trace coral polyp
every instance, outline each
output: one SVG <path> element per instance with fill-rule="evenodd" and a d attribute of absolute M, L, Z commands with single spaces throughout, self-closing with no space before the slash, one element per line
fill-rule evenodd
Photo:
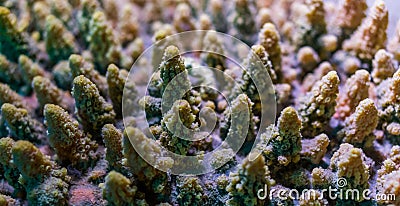
<path fill-rule="evenodd" d="M 400 20 L 396 10 L 399 2 L 380 0 L 231 0 L 19 0 L 0 0 L 0 206 L 35 205 L 57 206 L 78 205 L 147 206 L 192 206 L 359 205 L 400 205 Z"/>

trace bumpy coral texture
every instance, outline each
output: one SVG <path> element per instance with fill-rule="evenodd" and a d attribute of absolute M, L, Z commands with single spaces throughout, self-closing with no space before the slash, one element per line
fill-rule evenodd
<path fill-rule="evenodd" d="M 19 94 L 14 91 L 6 84 L 4 84 L 0 83 L 0 103 L 2 104 L 6 103 L 10 103 L 16 106 L 17 107 L 23 108 L 27 107 L 23 100 L 23 99 Z"/>
<path fill-rule="evenodd" d="M 167 27 L 168 28 L 161 28 L 155 31 L 153 38 L 154 45 L 152 59 L 152 64 L 154 68 L 158 68 L 159 67 L 162 60 L 161 58 L 163 57 L 164 51 L 168 46 L 173 45 L 173 40 L 170 38 L 166 38 L 173 34 L 173 32 L 171 28 Z"/>
<path fill-rule="evenodd" d="M 127 127 L 124 134 L 123 141 L 123 151 L 124 157 L 123 164 L 128 167 L 137 178 L 140 182 L 157 194 L 157 198 L 163 199 L 167 197 L 170 192 L 166 173 L 158 170 L 145 161 L 138 153 L 133 146 L 133 144 L 139 146 L 139 151 L 141 151 L 141 154 L 146 154 L 145 160 L 152 160 L 151 163 L 157 165 L 167 168 L 171 160 L 163 158 L 160 155 L 161 152 L 155 141 L 148 138 L 142 133 L 139 129 L 131 127 Z"/>
<path fill-rule="evenodd" d="M 324 2 L 321 0 L 307 0 L 303 3 L 299 3 L 300 5 L 298 11 L 294 12 L 293 16 L 293 20 L 296 24 L 297 28 L 297 32 L 293 35 L 292 40 L 297 47 L 299 48 L 306 45 L 309 45 L 318 51 L 321 47 L 315 42 L 320 38 L 327 32 L 326 26 L 324 6 Z"/>
<path fill-rule="evenodd" d="M 25 141 L 17 141 L 13 146 L 12 151 L 13 161 L 17 166 L 22 178 L 21 181 L 27 191 L 27 195 L 28 203 L 34 205 L 66 205 L 68 196 L 69 178 L 66 174 L 66 169 L 57 170 L 56 165 L 41 153 L 39 149 L 29 142 Z"/>
<path fill-rule="evenodd" d="M 165 50 L 163 57 L 163 61 L 161 63 L 160 68 L 160 72 L 161 72 L 160 76 L 162 80 L 162 94 L 164 99 L 166 99 L 166 105 L 171 104 L 174 97 L 183 98 L 180 94 L 181 93 L 185 94 L 191 86 L 190 82 L 188 78 L 183 59 L 180 55 L 178 47 L 173 46 L 168 46 Z M 169 87 L 168 93 L 164 91 Z"/>
<path fill-rule="evenodd" d="M 69 56 L 69 66 L 71 71 L 69 72 L 71 73 L 73 78 L 74 78 L 80 75 L 83 75 L 96 85 L 100 92 L 103 97 L 107 96 L 107 81 L 105 77 L 99 74 L 99 72 L 95 69 L 93 64 L 89 61 L 85 59 L 80 55 L 74 55 L 76 54 Z M 71 87 L 72 85 L 72 80 L 71 82 Z"/>
<path fill-rule="evenodd" d="M 283 110 L 278 120 L 277 126 L 272 125 L 268 128 L 266 132 L 261 135 L 261 142 L 258 146 L 262 152 L 266 159 L 267 164 L 278 169 L 278 165 L 285 166 L 292 162 L 297 163 L 300 158 L 301 144 L 301 140 L 302 136 L 300 132 L 301 125 L 301 121 L 295 109 L 291 107 L 288 107 Z"/>
<path fill-rule="evenodd" d="M 102 129 L 102 137 L 105 145 L 107 149 L 106 152 L 106 160 L 107 160 L 109 164 L 109 168 L 113 169 L 117 171 L 121 171 L 122 169 L 122 164 L 123 156 L 122 149 L 123 151 L 122 142 L 123 135 L 116 127 L 111 124 L 106 124 Z"/>
<path fill-rule="evenodd" d="M 399 113 L 399 96 L 400 78 L 400 71 L 397 70 L 393 77 L 386 80 L 381 83 L 377 89 L 378 103 L 377 108 L 378 106 L 380 120 L 380 124 L 382 128 L 388 136 L 391 141 L 395 143 L 399 143 L 398 135 L 400 134 Z"/>
<path fill-rule="evenodd" d="M 245 92 L 255 105 L 255 110 L 261 110 L 261 104 L 260 93 L 265 91 L 259 91 L 264 88 L 268 86 L 259 81 L 255 83 L 253 78 L 264 78 L 263 74 L 260 74 L 260 69 L 263 65 L 268 72 L 269 76 L 273 82 L 277 82 L 277 76 L 275 71 L 272 67 L 268 54 L 262 45 L 254 45 L 252 48 L 252 52 L 248 54 L 246 61 L 247 66 L 246 71 L 243 71 L 242 77 L 243 81 L 240 86 L 239 90 L 232 94 L 232 96 L 238 95 L 237 93 Z M 258 85 L 258 89 L 256 85 Z M 264 77 L 267 78 L 269 77 Z"/>
<path fill-rule="evenodd" d="M 384 0 L 378 0 L 380 1 L 375 1 L 375 3 L 366 19 L 357 29 L 352 35 L 350 39 L 345 41 L 343 44 L 343 48 L 347 51 L 363 60 L 372 60 L 376 52 L 380 49 L 384 48 L 387 40 L 387 36 L 386 31 L 388 24 L 388 11 L 385 4 Z"/>
<path fill-rule="evenodd" d="M 336 105 L 336 99 L 338 95 L 339 78 L 335 71 L 331 71 L 313 86 L 312 90 L 299 100 L 298 112 L 300 117 L 302 121 L 302 134 L 307 137 L 312 137 L 316 135 L 322 131 L 329 121 L 331 117 L 335 112 L 334 108 Z"/>
<path fill-rule="evenodd" d="M 337 177 L 341 178 L 345 178 L 347 180 L 347 184 L 343 188 L 357 189 L 357 190 L 361 191 L 365 189 L 369 188 L 369 184 L 368 180 L 370 176 L 369 172 L 370 168 L 365 159 L 365 155 L 361 149 L 355 148 L 351 145 L 346 143 L 340 145 L 339 150 L 334 153 L 331 160 L 330 167 L 336 173 Z M 361 197 L 355 201 L 362 201 L 362 197 Z"/>
<path fill-rule="evenodd" d="M 136 200 L 135 198 L 137 191 L 137 187 L 133 185 L 132 184 L 130 180 L 118 172 L 112 171 L 106 176 L 105 182 L 103 186 L 103 197 L 108 201 L 108 205 L 147 205 L 145 201 L 141 200 Z"/>
<path fill-rule="evenodd" d="M 59 178 L 55 177 L 50 177 L 47 179 L 41 184 L 31 189 L 28 195 L 28 202 L 33 205 L 67 205 L 68 197 L 68 189 L 69 185 L 66 182 Z"/>
<path fill-rule="evenodd" d="M 191 83 L 189 79 L 188 72 L 185 67 L 184 61 L 180 53 L 179 49 L 175 46 L 169 46 L 165 49 L 159 69 L 160 71 L 161 85 L 161 92 L 163 100 L 162 107 L 168 110 L 176 100 L 183 99 L 187 100 L 192 107 L 194 113 L 197 114 L 199 111 L 197 105 L 201 102 L 199 95 L 196 91 L 190 89 L 191 87 Z"/>
<path fill-rule="evenodd" d="M 169 112 L 165 114 L 162 120 L 162 128 L 164 132 L 161 134 L 161 138 L 160 140 L 163 145 L 171 151 L 176 152 L 174 153 L 185 155 L 188 151 L 192 143 L 189 141 L 191 138 L 191 130 L 195 129 L 194 127 L 195 115 L 192 113 L 190 105 L 186 100 L 177 100 L 173 105 L 173 106 Z"/>
<path fill-rule="evenodd" d="M 282 63 L 281 54 L 280 37 L 278 32 L 276 28 L 273 24 L 269 23 L 265 24 L 264 24 L 258 35 L 258 43 L 264 47 L 270 58 L 274 69 L 276 72 L 278 76 L 277 77 L 278 79 L 283 78 L 279 75 L 282 66 L 281 63 Z"/>
<path fill-rule="evenodd" d="M 311 173 L 311 182 L 313 187 L 317 189 L 327 189 L 330 187 L 334 187 L 334 184 L 336 184 L 335 179 L 336 179 L 335 175 L 332 171 L 328 169 L 324 169 L 320 167 L 317 167 L 313 169 Z"/>
<path fill-rule="evenodd" d="M 205 36 L 203 42 L 203 47 L 202 49 L 208 53 L 202 53 L 203 57 L 202 57 L 209 67 L 215 68 L 220 70 L 223 71 L 226 69 L 225 60 L 225 53 L 224 48 L 221 41 L 218 38 L 217 34 L 215 32 L 209 31 Z"/>
<path fill-rule="evenodd" d="M 260 155 L 252 161 L 250 160 L 250 156 L 244 160 L 239 166 L 237 171 L 229 174 L 230 183 L 226 188 L 229 193 L 229 199 L 226 204 L 234 206 L 243 204 L 248 205 L 260 205 L 264 204 L 264 200 L 257 199 L 257 194 L 254 193 L 260 189 L 264 189 L 264 185 L 266 184 L 270 185 L 270 180 L 268 167 L 265 164 L 265 160 L 263 155 Z"/>
<path fill-rule="evenodd" d="M 82 75 L 75 78 L 73 84 L 72 92 L 75 99 L 75 105 L 77 112 L 78 119 L 82 125 L 83 124 L 86 131 L 94 132 L 95 133 L 100 131 L 103 125 L 110 123 L 114 123 L 115 119 L 115 113 L 111 104 L 107 103 L 104 98 L 100 95 L 99 91 L 94 83 L 93 83 L 87 78 Z"/>
<path fill-rule="evenodd" d="M 378 176 L 376 188 L 379 194 L 391 194 L 395 196 L 395 199 L 389 199 L 389 198 L 377 201 L 381 204 L 393 204 L 395 205 L 400 203 L 398 199 L 399 195 L 400 188 L 398 182 L 399 182 L 400 174 L 399 170 L 400 166 L 400 146 L 394 146 L 391 151 L 388 159 L 384 161 L 382 167 L 378 171 Z"/>
<path fill-rule="evenodd" d="M 0 205 L 47 205 L 51 206 L 86 205 L 146 206 L 211 205 L 400 205 L 400 114 L 400 72 L 398 68 L 400 57 L 400 22 L 392 22 L 395 11 L 394 1 L 377 0 L 367 9 L 367 0 L 324 1 L 320 0 L 189 0 L 179 1 L 137 0 L 0 0 Z M 396 199 L 375 200 L 339 198 L 349 192 L 362 194 L 367 188 L 374 194 L 393 194 Z M 315 196 L 281 199 L 282 191 L 294 195 L 293 189 L 300 191 L 315 189 Z M 197 164 L 187 164 L 183 156 L 195 158 Z M 204 174 L 193 176 L 191 171 L 213 170 Z M 176 165 L 187 173 L 178 176 Z M 194 34 L 183 40 L 180 36 Z M 329 188 L 338 190 L 327 194 Z M 192 30 L 205 30 L 196 34 Z"/>
<path fill-rule="evenodd" d="M 78 17 L 78 26 L 80 34 L 82 35 L 86 45 L 88 45 L 89 39 L 89 29 L 90 31 L 89 25 L 91 18 L 95 12 L 99 7 L 100 6 L 98 1 L 94 0 L 83 0 L 79 3 L 81 4 L 81 8 L 78 13 L 77 15 Z"/>
<path fill-rule="evenodd" d="M 375 55 L 373 62 L 373 70 L 371 74 L 373 78 L 373 81 L 377 84 L 381 83 L 384 80 L 391 77 L 395 73 L 396 69 L 394 65 L 393 64 L 393 55 L 388 52 L 384 50 L 379 50 Z"/>
<path fill-rule="evenodd" d="M 75 38 L 72 33 L 69 32 L 64 26 L 62 22 L 54 16 L 51 15 L 46 18 L 46 42 L 45 40 L 46 46 L 46 50 L 49 54 L 50 59 L 54 62 L 57 62 L 61 60 L 67 60 L 72 53 L 76 52 Z M 64 2 L 62 1 L 56 1 L 59 2 Z"/>
<path fill-rule="evenodd" d="M 105 16 L 103 12 L 96 11 L 93 15 L 89 23 L 89 34 L 88 38 L 89 44 L 89 49 L 92 53 L 94 58 L 94 62 L 97 68 L 101 73 L 105 73 L 106 69 L 106 65 L 111 64 L 109 63 L 119 64 L 120 58 L 120 49 L 112 31 L 112 28 L 107 24 Z"/>
<path fill-rule="evenodd" d="M 43 125 L 38 121 L 30 116 L 27 110 L 22 108 L 18 108 L 11 104 L 6 103 L 1 106 L 2 119 L 3 117 L 6 125 L 9 132 L 9 135 L 17 139 L 28 140 L 34 142 L 40 142 L 44 140 L 45 135 L 45 131 Z"/>
<path fill-rule="evenodd" d="M 205 203 L 207 199 L 207 195 L 204 194 L 204 190 L 202 186 L 198 177 L 179 177 L 177 183 L 177 204 L 187 206 L 191 205 L 195 205 L 199 206 L 204 204 Z"/>
<path fill-rule="evenodd" d="M 269 60 L 269 55 L 268 53 L 262 45 L 255 45 L 251 47 L 253 53 L 258 56 L 258 57 L 261 61 L 263 65 L 267 70 L 270 77 L 273 83 L 277 83 L 278 81 L 278 76 L 281 77 L 282 75 L 279 70 L 279 66 L 277 71 L 272 65 L 270 58 Z"/>
<path fill-rule="evenodd" d="M 337 135 L 342 137 L 344 142 L 352 144 L 356 146 L 371 147 L 372 143 L 376 136 L 373 133 L 378 124 L 379 119 L 378 115 L 378 111 L 374 103 L 371 99 L 366 99 L 361 101 L 357 107 L 355 112 L 345 120 L 345 126 Z"/>
<path fill-rule="evenodd" d="M 15 141 L 8 137 L 6 138 L 1 138 L 0 141 L 0 148 L 2 152 L 0 156 L 0 164 L 2 167 L 4 172 L 3 175 L 5 179 L 14 189 L 14 193 L 12 193 L 16 196 L 21 196 L 25 195 L 25 190 L 19 181 L 20 172 L 18 171 L 17 166 L 11 161 L 13 160 L 12 153 L 12 148 L 15 143 Z"/>
<path fill-rule="evenodd" d="M 301 142 L 302 147 L 301 156 L 309 160 L 314 164 L 318 164 L 326 154 L 330 141 L 327 135 L 325 134 L 321 134 L 312 139 L 303 139 Z"/>
<path fill-rule="evenodd" d="M 119 118 L 120 117 L 122 116 L 122 105 L 124 89 L 125 89 L 125 93 L 126 92 L 130 91 L 131 92 L 128 97 L 129 98 L 135 98 L 137 91 L 136 91 L 134 83 L 131 81 L 126 82 L 126 78 L 128 77 L 128 74 L 126 70 L 120 70 L 116 65 L 112 64 L 108 67 L 106 76 L 107 78 L 108 90 L 108 94 L 110 98 L 113 105 L 114 110 Z"/>
<path fill-rule="evenodd" d="M 221 137 L 226 138 L 232 139 L 228 142 L 230 142 L 232 148 L 238 148 L 244 142 L 253 140 L 255 136 L 255 132 L 254 128 L 255 126 L 253 120 L 252 108 L 253 104 L 247 95 L 241 93 L 238 97 L 233 100 L 230 110 L 226 110 L 224 121 L 225 124 L 221 126 Z"/>
<path fill-rule="evenodd" d="M 70 106 L 68 102 L 68 97 L 55 85 L 48 78 L 40 76 L 36 76 L 33 80 L 32 83 L 33 89 L 40 105 L 40 108 L 43 109 L 46 104 L 55 104 L 60 105 L 65 109 L 70 109 Z"/>
<path fill-rule="evenodd" d="M 78 167 L 87 168 L 96 157 L 95 152 L 97 148 L 97 143 L 91 140 L 91 136 L 85 134 L 79 129 L 77 121 L 72 119 L 67 112 L 58 105 L 51 104 L 47 104 L 44 108 L 44 115 L 46 122 L 47 126 L 47 130 L 49 141 L 50 146 L 54 149 L 58 157 L 58 161 L 64 164 L 70 163 L 74 166 Z"/>
<path fill-rule="evenodd" d="M 336 112 L 335 116 L 339 119 L 343 120 L 355 111 L 356 108 L 361 101 L 365 99 L 369 96 L 370 78 L 370 74 L 365 70 L 359 70 L 347 80 L 341 92 L 337 101 Z"/>
<path fill-rule="evenodd" d="M 261 105 L 269 101 L 268 99 L 273 91 L 271 86 L 267 81 L 263 81 L 263 79 L 271 79 L 274 83 L 278 81 L 277 70 L 275 70 L 270 61 L 269 56 L 265 49 L 260 45 L 254 45 L 251 49 L 244 62 L 246 69 L 242 72 L 242 79 L 240 84 L 236 84 L 233 90 L 230 95 L 231 100 L 235 98 L 240 94 L 245 93 L 250 99 L 253 104 L 252 109 L 255 115 L 260 115 L 262 109 L 265 109 L 265 105 Z M 268 75 L 266 74 L 264 69 L 267 69 Z"/>
<path fill-rule="evenodd" d="M 0 7 L 0 33 L 2 37 L 0 41 L 0 49 L 1 53 L 5 55 L 9 59 L 16 61 L 21 54 L 29 54 L 28 40 L 24 33 L 19 30 L 17 26 L 16 16 L 12 13 L 11 13 L 9 9 L 4 7 Z"/>
<path fill-rule="evenodd" d="M 339 27 L 341 31 L 340 32 L 343 37 L 348 37 L 355 30 L 356 30 L 359 25 L 361 25 L 362 21 L 366 15 L 365 12 L 366 11 L 368 7 L 365 0 L 356 1 L 350 0 L 344 0 L 341 4 L 339 11 L 337 14 L 337 22 L 336 22 Z"/>
<path fill-rule="evenodd" d="M 318 81 L 329 72 L 335 70 L 329 62 L 323 62 L 312 72 L 314 73 L 308 73 L 304 78 L 302 86 L 305 91 L 307 92 L 311 90 L 314 84 Z"/>
<path fill-rule="evenodd" d="M 150 96 L 144 96 L 139 102 L 140 106 L 144 108 L 146 113 L 146 117 L 148 120 L 150 125 L 154 124 L 155 123 L 160 123 L 161 121 L 162 112 L 161 111 L 161 98 L 157 98 Z"/>

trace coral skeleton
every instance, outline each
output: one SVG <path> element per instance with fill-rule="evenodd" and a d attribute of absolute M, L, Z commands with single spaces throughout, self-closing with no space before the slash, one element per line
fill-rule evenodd
<path fill-rule="evenodd" d="M 311 0 L 4 0 L 0 0 L 0 206 L 36 205 L 41 206 L 93 205 L 100 206 L 200 206 L 325 205 L 400 205 L 400 21 L 396 9 L 400 5 L 397 1 L 345 0 L 335 1 Z M 282 193 L 296 195 L 294 191 L 307 191 L 315 193 L 308 197 L 300 194 L 295 198 L 282 198 Z M 386 194 L 387 199 L 375 199 L 374 194 Z M 362 195 L 369 191 L 368 197 Z"/>

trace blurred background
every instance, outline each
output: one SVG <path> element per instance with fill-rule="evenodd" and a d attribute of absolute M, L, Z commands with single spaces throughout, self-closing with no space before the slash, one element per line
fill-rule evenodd
<path fill-rule="evenodd" d="M 387 6 L 389 10 L 389 22 L 388 33 L 388 37 L 389 37 L 393 36 L 395 31 L 396 25 L 400 18 L 400 11 L 399 13 L 400 7 L 400 1 L 396 0 L 385 0 Z M 367 0 L 367 2 L 370 7 L 373 5 L 374 1 L 375 0 Z"/>
<path fill-rule="evenodd" d="M 400 1 L 396 0 L 385 0 L 387 6 L 389 11 L 389 19 L 388 36 L 389 38 L 393 36 L 395 31 L 396 25 L 400 18 L 400 11 L 399 13 L 400 7 Z M 375 0 L 367 0 L 367 2 L 370 8 L 372 6 Z M 331 2 L 335 2 L 337 3 L 341 1 L 339 0 L 326 0 L 324 1 Z"/>

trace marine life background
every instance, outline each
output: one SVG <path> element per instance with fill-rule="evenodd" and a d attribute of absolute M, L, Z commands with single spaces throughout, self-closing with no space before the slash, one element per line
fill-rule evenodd
<path fill-rule="evenodd" d="M 27 205 L 238 205 L 400 205 L 400 23 L 399 14 L 393 8 L 399 4 L 390 0 L 347 0 L 333 1 L 311 0 L 147 0 L 0 0 L 0 206 Z M 178 175 L 160 170 L 181 163 L 164 157 L 159 145 L 178 155 L 203 157 L 222 145 L 222 149 L 213 153 L 210 165 L 223 165 L 203 175 Z M 184 43 L 176 40 L 175 34 L 196 30 L 206 30 L 193 37 L 191 44 L 208 52 L 198 51 L 190 55 L 182 53 Z M 265 105 L 276 110 L 275 122 L 267 125 L 260 124 L 265 107 L 262 103 L 267 94 L 275 97 L 276 105 Z M 149 127 L 147 131 L 140 129 L 139 120 L 123 111 L 126 105 L 144 110 Z M 211 125 L 208 117 L 217 121 L 210 133 L 195 142 L 180 138 Z M 294 189 L 298 191 L 313 189 L 317 192 L 314 197 L 283 198 L 276 191 L 290 191 Z M 327 188 L 334 189 L 337 196 L 343 189 L 358 193 L 369 190 L 369 197 L 345 198 L 329 196 Z M 234 45 L 227 47 L 216 31 L 228 34 L 246 44 L 250 49 Z M 149 70 L 153 75 L 150 82 L 140 82 L 146 74 L 137 73 L 132 77 L 136 81 L 128 81 L 133 69 L 132 65 Z M 230 144 L 220 143 L 227 139 L 244 136 L 244 142 L 237 153 Z M 261 77 L 272 90 L 260 90 L 253 76 Z M 238 67 L 225 55 L 232 50 L 241 57 Z M 163 102 L 163 95 L 179 97 L 177 101 Z M 147 59 L 140 55 L 152 45 L 151 57 Z M 182 97 L 176 95 L 180 92 L 167 87 L 187 89 Z M 193 87 L 193 78 L 208 86 Z M 386 194 L 389 198 L 377 200 L 377 194 Z M 259 190 L 266 193 L 266 198 L 260 198 Z M 162 110 L 164 102 L 169 106 L 167 111 Z M 123 100 L 126 95 L 133 98 L 129 101 Z M 262 71 L 266 71 L 269 77 L 264 78 Z M 248 124 L 234 124 L 234 120 Z M 199 158 L 198 164 L 206 162 Z M 263 65 L 261 71 L 256 65 Z"/>

